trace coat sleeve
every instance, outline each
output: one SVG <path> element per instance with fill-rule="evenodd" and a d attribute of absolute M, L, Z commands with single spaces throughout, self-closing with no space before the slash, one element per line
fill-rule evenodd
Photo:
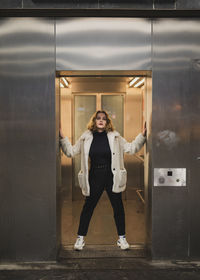
<path fill-rule="evenodd" d="M 66 137 L 60 140 L 62 150 L 64 154 L 68 157 L 73 157 L 81 152 L 81 138 L 79 138 L 75 144 L 76 145 L 71 145 L 70 141 L 69 141 L 68 137 Z"/>
<path fill-rule="evenodd" d="M 130 154 L 134 154 L 136 153 L 141 149 L 145 142 L 146 141 L 146 137 L 143 136 L 141 132 L 140 134 L 138 134 L 136 138 L 131 142 L 127 142 L 126 139 L 124 139 L 121 135 L 120 137 L 120 141 L 122 148 L 124 152 Z"/>

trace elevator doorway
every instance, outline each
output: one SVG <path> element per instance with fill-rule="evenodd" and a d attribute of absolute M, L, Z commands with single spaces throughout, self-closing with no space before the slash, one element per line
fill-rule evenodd
<path fill-rule="evenodd" d="M 149 106 L 147 104 L 151 98 L 147 85 L 148 75 L 144 75 L 139 76 L 139 80 L 144 80 L 143 86 L 136 88 L 129 85 L 130 81 L 134 79 L 135 75 L 126 76 L 118 75 L 94 75 L 72 75 L 66 72 L 64 76 L 61 72 L 60 75 L 60 116 L 62 129 L 65 135 L 68 136 L 73 145 L 85 130 L 91 116 L 97 110 L 102 109 L 108 112 L 114 124 L 116 130 L 128 141 L 132 141 L 142 129 L 144 121 L 150 122 Z M 147 180 L 148 174 L 145 175 L 145 166 L 147 158 L 147 154 L 146 145 L 135 155 L 125 155 L 125 164 L 128 174 L 127 188 L 123 195 L 123 199 L 126 217 L 126 231 L 127 239 L 131 246 L 140 246 L 144 247 L 146 243 L 146 216 L 146 206 L 148 198 L 147 186 L 145 189 L 145 180 L 147 185 Z M 63 248 L 71 249 L 75 241 L 82 206 L 84 202 L 84 198 L 78 185 L 77 174 L 80 169 L 80 159 L 77 155 L 73 160 L 61 154 L 61 164 L 62 184 L 61 191 L 62 195 L 61 220 L 61 241 Z M 94 212 L 86 239 L 86 245 L 103 246 L 112 246 L 116 244 L 117 236 L 113 215 L 113 211 L 106 193 L 104 192 Z M 63 83 L 62 76 L 67 80 L 68 86 L 61 87 Z"/>

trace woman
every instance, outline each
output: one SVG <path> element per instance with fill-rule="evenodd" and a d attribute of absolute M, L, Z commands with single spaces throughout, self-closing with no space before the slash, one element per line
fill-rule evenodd
<path fill-rule="evenodd" d="M 78 231 L 78 235 L 73 249 L 82 250 L 85 244 L 84 237 L 87 233 L 90 221 L 94 210 L 105 188 L 112 206 L 113 207 L 114 217 L 119 237 L 117 244 L 121 249 L 128 249 L 129 245 L 125 236 L 125 216 L 122 198 L 122 191 L 124 191 L 126 187 L 127 173 L 124 167 L 123 153 L 125 152 L 131 154 L 138 152 L 144 144 L 146 137 L 146 125 L 143 129 L 143 132 L 138 135 L 135 140 L 129 143 L 116 131 L 114 131 L 112 122 L 107 112 L 102 110 L 94 113 L 87 127 L 89 129 L 83 133 L 74 146 L 70 144 L 68 137 L 65 137 L 60 129 L 61 144 L 62 150 L 69 158 L 81 153 L 81 169 L 78 175 L 79 184 L 85 197 L 85 202 L 81 213 Z"/>

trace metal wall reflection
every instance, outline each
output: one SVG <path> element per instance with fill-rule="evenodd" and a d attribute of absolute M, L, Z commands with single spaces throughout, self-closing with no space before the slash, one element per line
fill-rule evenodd
<path fill-rule="evenodd" d="M 56 205 L 55 188 L 56 180 L 55 135 L 55 81 L 54 36 L 54 21 L 46 19 L 28 18 L 6 18 L 0 20 L 0 128 L 1 132 L 0 143 L 0 193 L 1 216 L 0 225 L 0 260 L 28 261 L 39 260 L 51 260 L 56 258 Z"/>
<path fill-rule="evenodd" d="M 64 18 L 56 20 L 56 70 L 63 70 L 130 70 L 147 70 L 151 69 L 151 21 L 147 19 L 121 18 Z"/>

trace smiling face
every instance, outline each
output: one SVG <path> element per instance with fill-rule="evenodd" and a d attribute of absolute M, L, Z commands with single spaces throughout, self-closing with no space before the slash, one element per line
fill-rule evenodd
<path fill-rule="evenodd" d="M 98 113 L 96 119 L 96 125 L 97 129 L 99 132 L 104 131 L 105 127 L 106 127 L 107 119 L 105 114 L 103 113 Z"/>

